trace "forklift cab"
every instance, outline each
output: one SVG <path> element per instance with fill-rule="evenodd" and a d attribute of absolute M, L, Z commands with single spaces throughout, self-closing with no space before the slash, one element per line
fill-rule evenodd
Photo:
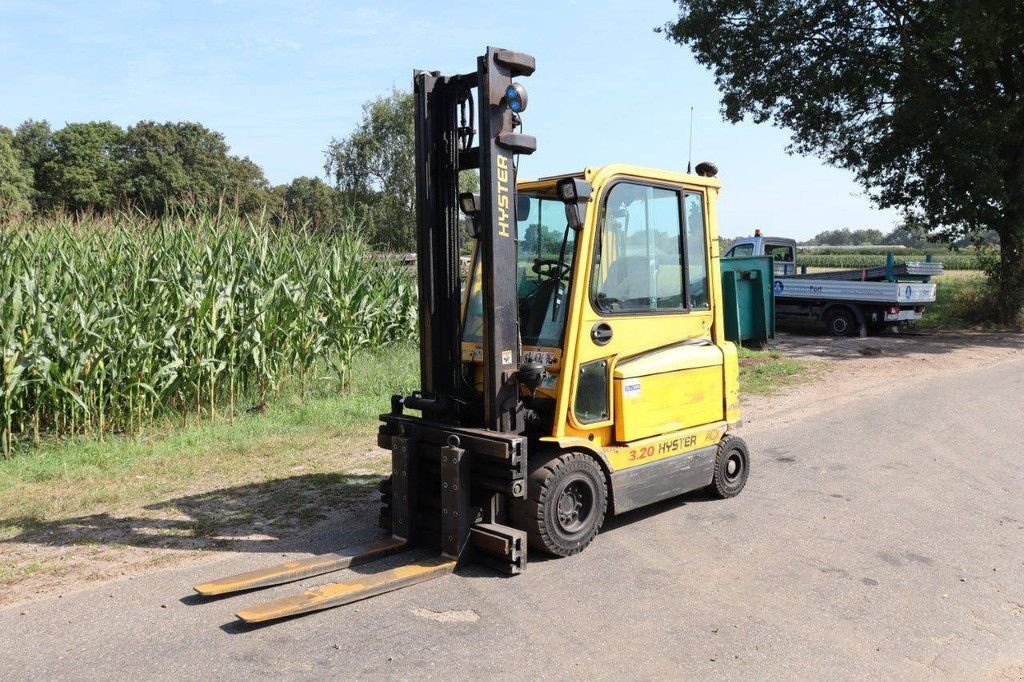
<path fill-rule="evenodd" d="M 544 369 L 539 385 L 533 391 L 521 386 L 521 399 L 532 410 L 531 435 L 543 442 L 586 447 L 601 453 L 612 472 L 659 460 L 721 436 L 730 424 L 738 424 L 737 360 L 734 346 L 724 340 L 718 305 L 720 282 L 714 213 L 719 185 L 717 179 L 624 165 L 589 168 L 582 173 L 519 183 L 516 229 L 518 313 L 524 363 L 539 363 Z M 462 349 L 466 379 L 479 388 L 481 359 L 480 339 L 482 304 L 479 258 L 475 256 L 465 291 Z M 572 228 L 557 186 L 568 177 L 588 182 L 592 192 L 579 227 Z M 678 450 L 648 440 L 710 425 L 714 435 L 683 436 Z"/>

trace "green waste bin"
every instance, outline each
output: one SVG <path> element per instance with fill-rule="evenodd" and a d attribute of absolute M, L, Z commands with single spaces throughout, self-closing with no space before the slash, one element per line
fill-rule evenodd
<path fill-rule="evenodd" d="M 721 258 L 722 284 L 724 306 L 725 333 L 727 340 L 739 343 L 748 342 L 756 345 L 765 343 L 775 335 L 774 260 L 768 256 L 752 256 L 750 257 Z"/>

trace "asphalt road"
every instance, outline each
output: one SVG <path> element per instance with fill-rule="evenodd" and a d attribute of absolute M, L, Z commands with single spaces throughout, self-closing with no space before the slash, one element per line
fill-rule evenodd
<path fill-rule="evenodd" d="M 742 433 L 755 455 L 747 491 L 733 501 L 713 501 L 694 494 L 615 519 L 584 554 L 568 560 L 534 560 L 525 574 L 511 580 L 473 569 L 372 600 L 255 629 L 235 628 L 231 614 L 240 606 L 296 590 L 296 585 L 202 604 L 188 597 L 192 583 L 267 563 L 274 555 L 247 555 L 148 575 L 0 611 L 0 679 L 241 677 L 438 678 L 864 677 L 1024 676 L 1024 421 L 1024 359 L 910 382 L 808 416 L 759 421 Z M 359 538 L 338 531 L 318 538 L 310 549 Z M 348 520 L 352 528 L 373 523 L 368 515 Z"/>

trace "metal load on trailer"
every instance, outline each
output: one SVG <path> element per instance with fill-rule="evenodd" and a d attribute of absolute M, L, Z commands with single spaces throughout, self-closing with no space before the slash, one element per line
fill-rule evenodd
<path fill-rule="evenodd" d="M 890 262 L 885 265 L 881 266 L 793 275 L 786 275 L 787 278 L 800 278 L 851 281 L 868 281 L 872 282 L 885 281 L 891 282 L 900 281 L 921 281 L 928 282 L 931 277 L 943 274 L 943 266 L 941 262 L 908 262 L 894 263 L 894 255 L 890 252 L 887 257 Z"/>

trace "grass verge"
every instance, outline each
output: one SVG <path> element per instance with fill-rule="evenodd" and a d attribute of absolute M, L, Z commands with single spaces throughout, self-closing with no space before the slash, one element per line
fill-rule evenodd
<path fill-rule="evenodd" d="M 758 351 L 740 347 L 738 351 L 740 370 L 740 388 L 742 393 L 769 395 L 783 388 L 809 380 L 813 375 L 813 363 L 787 357 L 781 351 L 775 350 Z"/>
<path fill-rule="evenodd" d="M 916 323 L 918 329 L 957 329 L 980 328 L 993 329 L 997 328 L 993 321 L 997 312 L 997 304 L 992 289 L 983 272 L 975 270 L 971 271 L 947 271 L 932 280 L 936 283 L 936 302 L 928 307 L 922 319 Z"/>
<path fill-rule="evenodd" d="M 147 431 L 137 436 L 108 437 L 103 441 L 83 438 L 45 443 L 0 464 L 0 539 L 31 523 L 100 509 L 111 512 L 194 491 L 287 478 L 291 476 L 329 475 L 348 468 L 367 468 L 375 448 L 375 423 L 390 394 L 410 391 L 418 380 L 418 354 L 413 346 L 397 346 L 378 354 L 363 354 L 354 362 L 352 390 L 342 394 L 324 393 L 301 402 L 287 389 L 260 413 L 184 427 L 172 426 Z"/>
<path fill-rule="evenodd" d="M 47 442 L 9 460 L 0 460 L 0 540 L 27 525 L 98 510 L 110 513 L 182 494 L 299 476 L 327 476 L 350 470 L 376 470 L 384 460 L 374 451 L 377 416 L 386 409 L 387 395 L 410 392 L 418 382 L 416 348 L 405 344 L 378 354 L 362 354 L 355 363 L 351 392 L 316 396 L 301 402 L 287 390 L 262 413 L 183 427 L 177 426 L 149 430 L 138 436 L 107 437 L 104 441 L 85 438 Z M 741 391 L 763 395 L 806 379 L 810 363 L 788 358 L 778 351 L 739 350 Z"/>

